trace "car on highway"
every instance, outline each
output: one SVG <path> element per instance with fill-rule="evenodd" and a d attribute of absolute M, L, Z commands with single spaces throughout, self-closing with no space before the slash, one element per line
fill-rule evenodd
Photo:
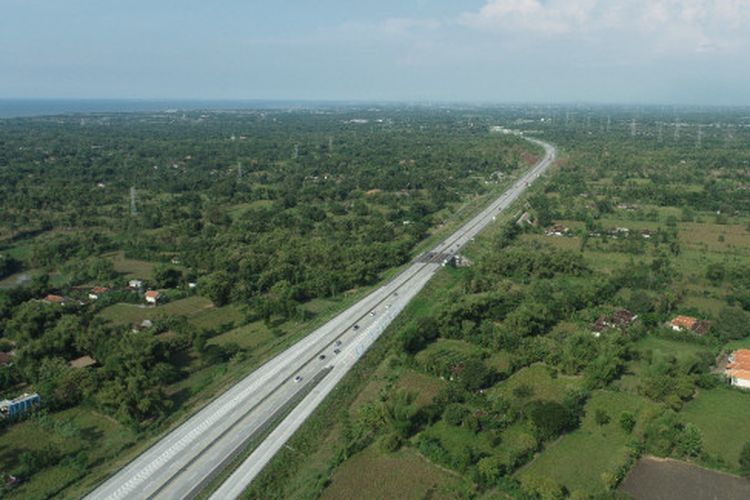
<path fill-rule="evenodd" d="M 375 311 L 373 310 L 372 312 L 371 310 L 369 314 L 371 317 L 375 315 Z"/>
<path fill-rule="evenodd" d="M 353 327 L 354 330 L 358 330 L 359 329 L 359 325 L 357 324 L 356 323 Z"/>
<path fill-rule="evenodd" d="M 340 354 L 341 350 L 337 348 L 333 351 L 336 355 Z"/>
<path fill-rule="evenodd" d="M 326 356 L 325 354 L 321 354 L 319 357 L 319 360 L 323 360 L 327 357 Z"/>
<path fill-rule="evenodd" d="M 295 377 L 294 380 L 295 383 L 299 383 L 302 379 L 302 377 L 298 375 L 298 376 Z"/>

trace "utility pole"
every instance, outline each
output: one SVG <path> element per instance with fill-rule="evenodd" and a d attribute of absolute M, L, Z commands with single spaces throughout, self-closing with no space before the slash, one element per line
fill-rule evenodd
<path fill-rule="evenodd" d="M 696 143 L 696 149 L 697 149 L 701 148 L 702 142 L 702 136 L 703 134 L 702 129 L 702 125 L 699 125 L 698 128 Z"/>
<path fill-rule="evenodd" d="M 333 149 L 333 138 L 334 137 L 330 136 L 328 138 L 328 147 L 329 153 L 332 153 Z"/>
<path fill-rule="evenodd" d="M 136 190 L 135 186 L 131 186 L 130 191 L 130 208 L 131 216 L 133 216 L 137 215 L 136 196 Z"/>
<path fill-rule="evenodd" d="M 611 116 L 609 115 L 607 115 L 606 130 L 607 134 L 608 133 L 610 132 L 611 124 Z"/>
<path fill-rule="evenodd" d="M 242 177 L 242 172 L 243 174 L 242 167 L 242 162 L 238 162 L 237 180 L 238 182 L 241 181 Z"/>
<path fill-rule="evenodd" d="M 293 150 L 292 160 L 296 160 L 298 159 L 299 149 L 299 145 L 297 144 L 295 144 Z"/>
<path fill-rule="evenodd" d="M 634 117 L 631 122 L 630 131 L 631 133 L 631 137 L 634 138 L 636 134 L 636 121 Z"/>
<path fill-rule="evenodd" d="M 663 122 L 660 121 L 658 125 L 658 141 L 660 144 L 663 140 Z"/>
<path fill-rule="evenodd" d="M 677 121 L 675 121 L 674 139 L 675 141 L 679 140 L 680 134 L 680 123 Z"/>

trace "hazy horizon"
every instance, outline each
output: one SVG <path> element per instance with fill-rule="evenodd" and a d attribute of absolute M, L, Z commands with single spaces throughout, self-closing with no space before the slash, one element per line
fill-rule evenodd
<path fill-rule="evenodd" d="M 115 5 L 91 1 L 3 0 L 3 16 L 0 20 L 0 99 L 153 100 L 344 102 L 493 103 L 750 106 L 750 68 L 745 61 L 750 45 L 750 0 L 637 0 L 619 3 L 590 0 L 473 0 L 459 3 L 442 0 L 385 1 L 363 4 L 324 0 L 313 5 L 293 0 L 284 6 L 231 0 L 217 7 L 193 0 L 153 4 L 140 0 Z"/>

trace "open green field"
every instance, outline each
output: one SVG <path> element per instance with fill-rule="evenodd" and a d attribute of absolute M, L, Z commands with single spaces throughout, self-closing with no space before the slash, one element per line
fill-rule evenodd
<path fill-rule="evenodd" d="M 401 375 L 395 384 L 395 389 L 405 391 L 416 395 L 415 404 L 420 407 L 428 405 L 433 399 L 440 389 L 446 387 L 447 383 L 439 378 L 432 376 L 413 370 L 407 369 Z"/>
<path fill-rule="evenodd" d="M 639 354 L 640 359 L 636 359 L 627 363 L 627 367 L 624 375 L 613 384 L 620 389 L 625 390 L 637 394 L 640 383 L 640 376 L 646 363 L 644 359 L 649 356 L 660 357 L 666 357 L 673 356 L 680 361 L 694 356 L 712 352 L 711 349 L 705 346 L 687 341 L 684 342 L 652 336 L 646 336 L 635 343 L 634 348 Z"/>
<path fill-rule="evenodd" d="M 511 400 L 519 399 L 514 393 L 521 386 L 531 388 L 531 394 L 526 399 L 532 400 L 537 399 L 561 402 L 570 391 L 580 388 L 581 384 L 580 377 L 559 374 L 552 376 L 554 370 L 541 363 L 537 363 L 519 370 L 506 380 L 497 384 L 486 392 L 490 400 L 496 399 Z"/>
<path fill-rule="evenodd" d="M 140 279 L 147 280 L 153 278 L 153 273 L 154 263 L 142 260 L 132 259 L 126 258 L 123 252 L 115 252 L 104 256 L 111 259 L 113 263 L 115 271 L 123 274 L 128 279 Z"/>
<path fill-rule="evenodd" d="M 526 467 L 519 472 L 517 476 L 531 475 L 547 477 L 564 486 L 571 492 L 579 491 L 587 495 L 602 495 L 606 493 L 606 488 L 601 476 L 606 472 L 612 472 L 625 463 L 629 452 L 628 444 L 640 430 L 637 425 L 632 434 L 626 433 L 619 424 L 620 414 L 625 411 L 633 413 L 637 418 L 645 409 L 657 406 L 638 396 L 623 392 L 595 391 L 587 403 L 585 416 L 579 428 L 573 432 L 565 435 L 549 445 Z M 605 411 L 610 419 L 609 423 L 602 425 L 597 424 L 594 417 L 596 410 Z"/>
<path fill-rule="evenodd" d="M 417 498 L 448 499 L 461 498 L 468 493 L 467 487 L 462 479 L 430 463 L 413 450 L 404 449 L 392 454 L 381 453 L 375 446 L 370 446 L 347 461 L 335 472 L 329 486 L 323 491 L 321 498 L 325 500 L 374 499 L 412 499 Z"/>
<path fill-rule="evenodd" d="M 722 459 L 731 470 L 737 470 L 739 455 L 743 445 L 750 441 L 750 391 L 725 387 L 720 387 L 715 389 L 701 390 L 693 400 L 686 404 L 680 413 L 686 422 L 692 423 L 700 429 L 703 435 L 703 443 L 705 451 Z"/>
<path fill-rule="evenodd" d="M 126 324 L 139 323 L 146 319 L 154 320 L 155 319 L 179 316 L 184 316 L 188 318 L 196 318 L 200 315 L 206 312 L 211 311 L 214 307 L 209 299 L 197 295 L 173 301 L 162 305 L 152 306 L 148 306 L 144 304 L 132 304 L 124 303 L 114 304 L 103 309 L 99 314 L 102 318 L 110 321 L 115 324 Z M 220 315 L 213 315 L 213 321 L 220 319 Z"/>
<path fill-rule="evenodd" d="M 41 453 L 47 451 L 73 456 L 75 460 L 62 461 L 34 476 L 34 481 L 21 483 L 13 493 L 17 498 L 52 498 L 84 473 L 101 463 L 117 455 L 119 451 L 133 443 L 137 437 L 134 432 L 111 418 L 85 408 L 78 407 L 45 416 L 40 415 L 16 424 L 11 428 L 0 431 L 0 470 L 7 473 L 16 470 L 21 463 L 22 456 L 26 453 Z"/>

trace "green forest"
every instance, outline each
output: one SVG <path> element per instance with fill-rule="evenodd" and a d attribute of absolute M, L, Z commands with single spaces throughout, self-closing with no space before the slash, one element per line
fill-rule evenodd
<path fill-rule="evenodd" d="M 354 490 L 364 498 L 628 498 L 627 477 L 641 456 L 667 458 L 750 478 L 750 426 L 737 417 L 750 411 L 750 392 L 730 385 L 723 368 L 733 350 L 750 347 L 750 281 L 750 183 L 750 135 L 744 110 L 569 108 L 533 108 L 502 123 L 559 146 L 557 166 L 530 189 L 531 193 L 465 250 L 473 265 L 442 271 L 414 301 L 342 385 L 289 443 L 295 451 L 283 450 L 248 491 L 248 498 L 345 498 Z M 677 328 L 681 317 L 690 319 L 689 326 Z"/>
<path fill-rule="evenodd" d="M 396 107 L 384 109 L 264 110 L 240 112 L 93 114 L 0 120 L 0 350 L 5 355 L 0 371 L 0 391 L 7 400 L 36 391 L 42 404 L 24 415 L 0 420 L 0 473 L 22 479 L 12 494 L 30 498 L 78 494 L 232 382 L 336 312 L 405 263 L 426 243 L 470 215 L 541 154 L 523 139 L 491 132 L 485 119 L 473 112 Z"/>

